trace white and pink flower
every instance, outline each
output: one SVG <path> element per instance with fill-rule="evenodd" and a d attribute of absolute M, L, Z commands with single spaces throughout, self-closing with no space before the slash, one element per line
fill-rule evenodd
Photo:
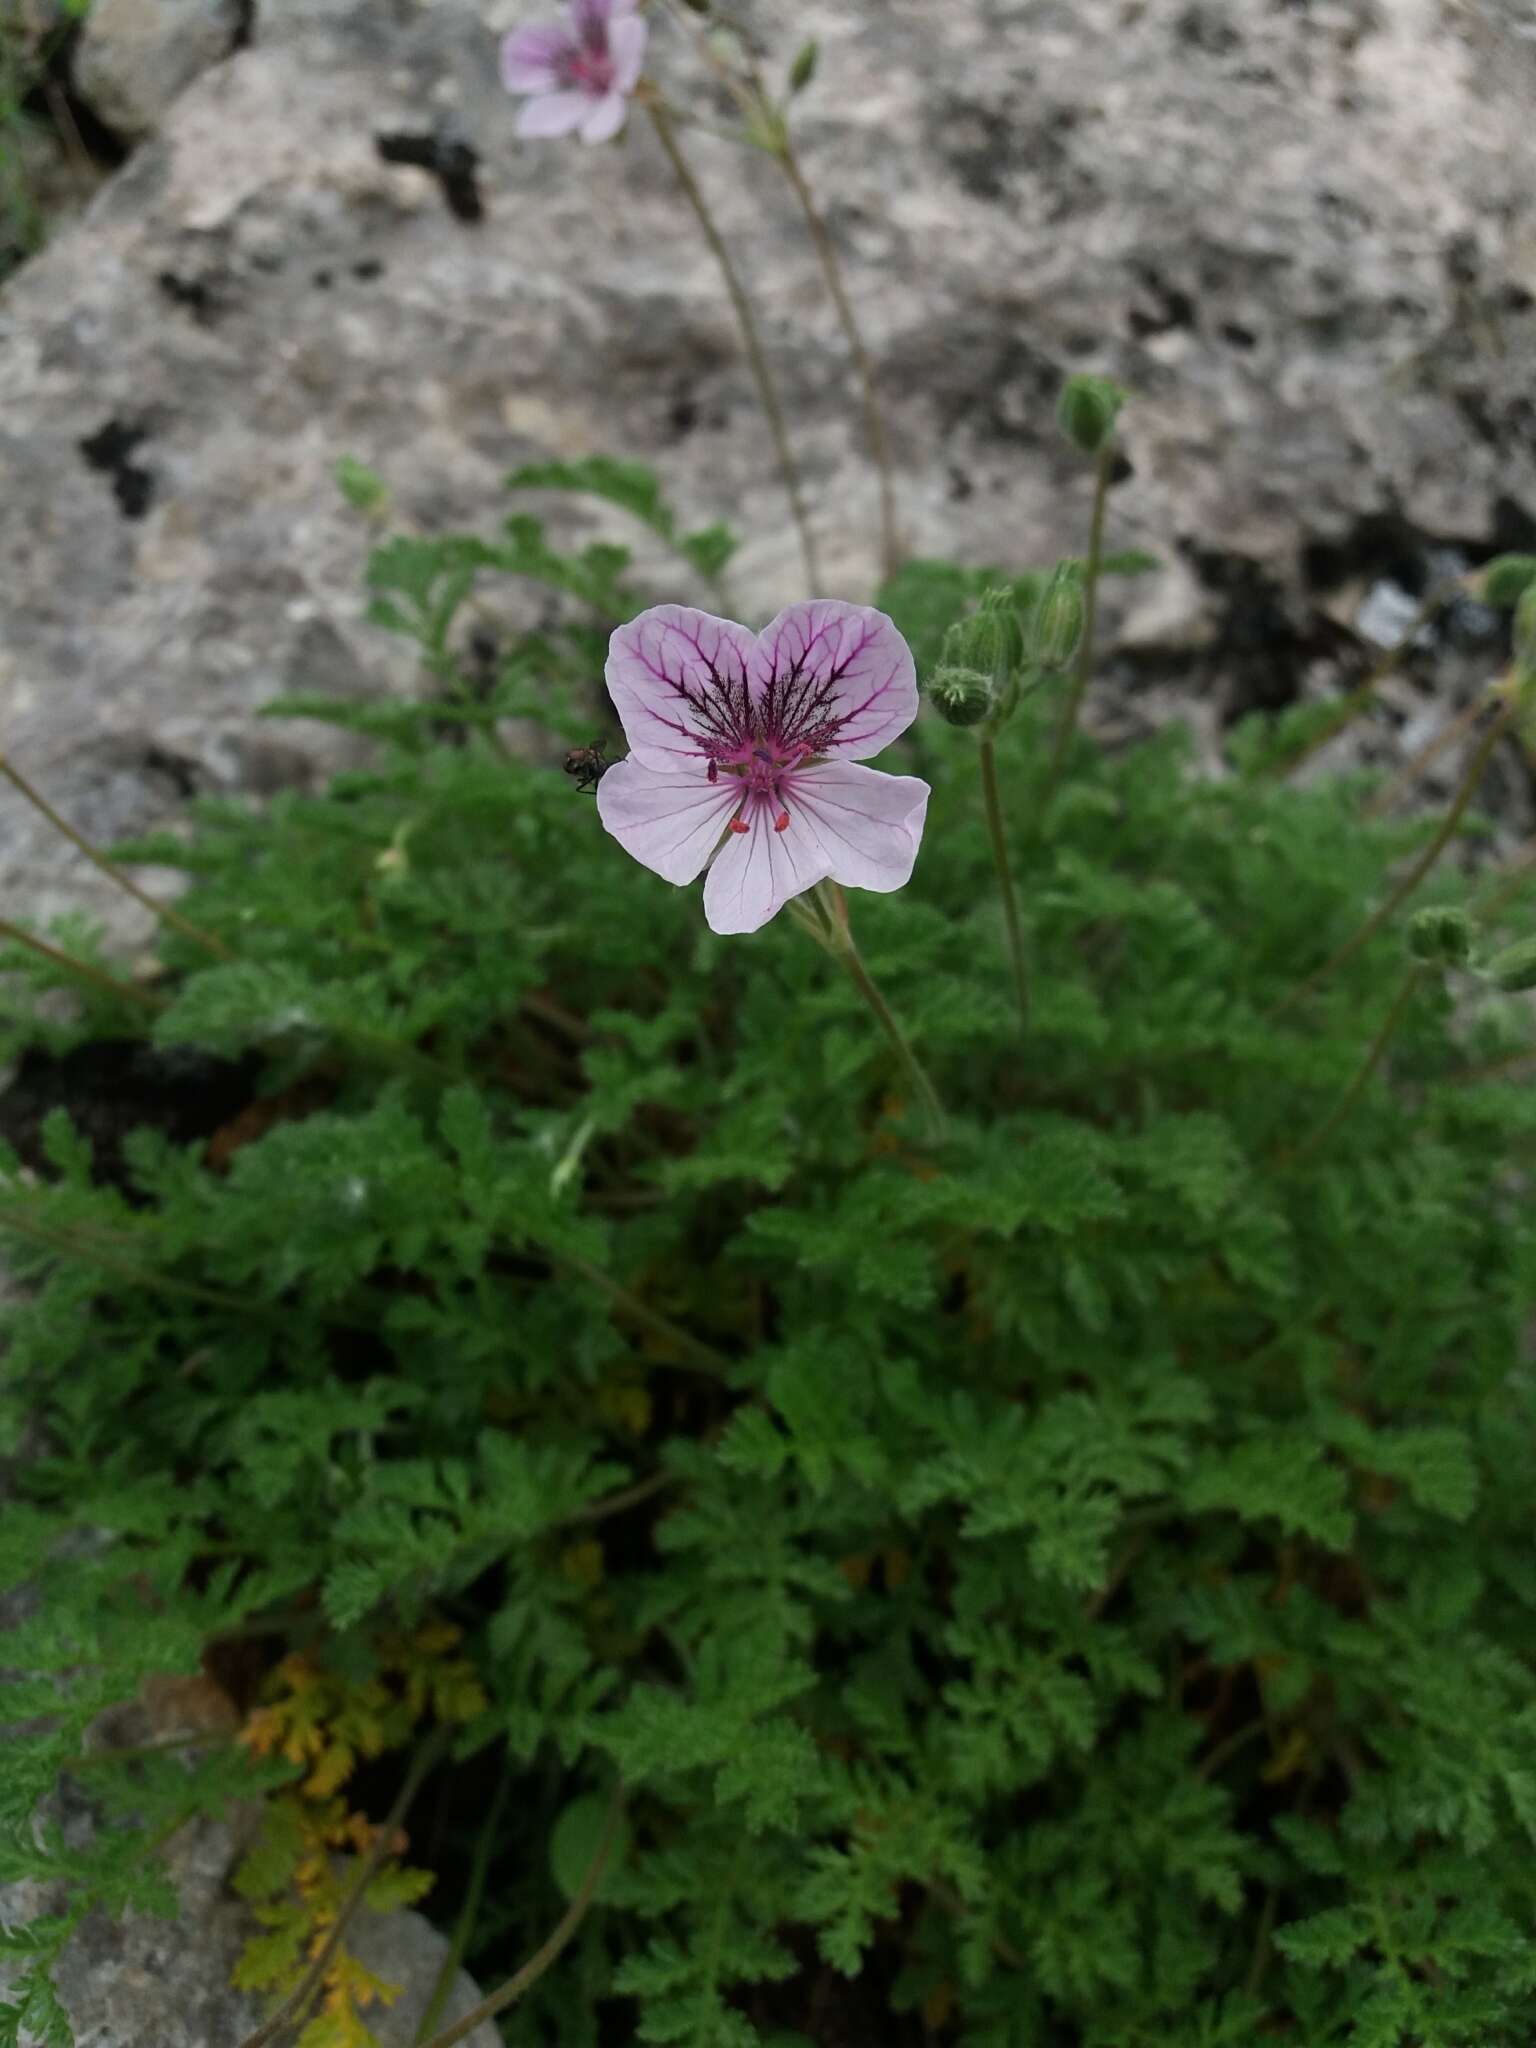
<path fill-rule="evenodd" d="M 884 893 L 905 885 L 914 867 L 930 792 L 926 782 L 858 766 L 903 733 L 917 714 L 918 696 L 913 656 L 891 619 L 875 610 L 829 599 L 787 607 L 759 636 L 733 622 L 674 604 L 650 609 L 612 635 L 605 676 L 632 752 L 603 775 L 596 794 L 602 823 L 632 856 L 674 884 L 690 883 L 707 867 L 704 913 L 716 933 L 757 930 L 789 901 L 823 880 Z"/>
<path fill-rule="evenodd" d="M 501 77 L 508 91 L 530 97 L 518 118 L 516 133 L 523 138 L 561 137 L 576 131 L 587 144 L 608 140 L 622 129 L 642 71 L 648 30 L 634 0 L 571 0 L 564 19 L 527 25 L 505 38 L 501 53 Z"/>

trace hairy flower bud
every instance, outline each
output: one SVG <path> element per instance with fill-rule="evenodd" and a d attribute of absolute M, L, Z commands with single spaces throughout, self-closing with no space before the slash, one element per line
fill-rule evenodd
<path fill-rule="evenodd" d="M 1447 967 L 1463 967 L 1472 956 L 1473 928 L 1470 919 L 1461 910 L 1448 906 L 1421 909 L 1408 921 L 1407 944 L 1411 958 L 1425 965 Z"/>
<path fill-rule="evenodd" d="M 1536 556 L 1521 554 L 1507 554 L 1490 561 L 1481 572 L 1481 596 L 1484 603 L 1499 610 L 1513 608 L 1536 581 Z"/>
<path fill-rule="evenodd" d="M 992 710 L 995 699 L 993 676 L 978 669 L 961 666 L 940 666 L 933 675 L 928 686 L 929 695 L 941 717 L 956 727 L 972 727 L 982 722 Z"/>
<path fill-rule="evenodd" d="M 788 78 L 788 90 L 791 95 L 798 94 L 811 84 L 817 70 L 819 55 L 819 43 L 813 38 L 803 45 L 793 61 Z"/>
<path fill-rule="evenodd" d="M 1081 567 L 1075 562 L 1061 562 L 1052 573 L 1031 617 L 1029 632 L 1029 657 L 1036 666 L 1049 670 L 1066 668 L 1076 653 L 1082 636 L 1084 621 L 1084 599 Z"/>
<path fill-rule="evenodd" d="M 1529 938 L 1517 942 L 1499 952 L 1487 963 L 1484 971 L 1487 978 L 1503 991 L 1511 993 L 1527 991 L 1536 987 L 1536 938 Z"/>
<path fill-rule="evenodd" d="M 1109 380 L 1087 375 L 1075 375 L 1067 380 L 1059 397 L 1056 418 L 1062 433 L 1084 454 L 1097 454 L 1112 436 L 1117 416 L 1127 394 Z"/>

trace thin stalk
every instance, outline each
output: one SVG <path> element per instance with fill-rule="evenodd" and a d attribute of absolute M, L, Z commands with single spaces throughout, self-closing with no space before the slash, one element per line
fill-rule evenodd
<path fill-rule="evenodd" d="M 1061 713 L 1040 806 L 1042 820 L 1053 801 L 1076 729 L 1094 662 L 1098 587 L 1100 579 L 1107 498 L 1115 454 L 1112 438 L 1097 453 L 1088 551 L 1085 563 L 1083 592 L 1084 606 L 1083 629 L 1069 695 Z"/>
<path fill-rule="evenodd" d="M 790 444 L 784 416 L 760 339 L 756 319 L 727 246 L 702 191 L 681 150 L 671 115 L 653 99 L 647 109 L 667 157 L 695 214 L 725 284 L 739 324 L 760 401 L 776 448 L 780 472 L 798 535 L 809 595 L 818 595 L 821 588 L 820 568 L 803 496 L 799 470 Z"/>
<path fill-rule="evenodd" d="M 1466 1085 L 1500 1077 L 1536 1060 L 1536 1043 L 1531 1043 L 1512 1052 L 1491 1060 L 1457 1070 L 1443 1077 L 1446 1083 L 1454 1085 Z"/>
<path fill-rule="evenodd" d="M 455 2023 L 417 2048 L 451 2048 L 519 1999 L 546 1973 L 573 1939 L 592 1904 L 615 1839 L 624 1808 L 622 1784 L 614 1792 L 603 1833 L 595 1853 L 565 1914 L 533 1956 L 505 1983 Z M 246 2043 L 243 2048 L 255 2048 L 255 2043 Z"/>
<path fill-rule="evenodd" d="M 1025 945 L 1015 886 L 1008 854 L 997 772 L 995 736 L 989 732 L 980 741 L 980 771 L 988 833 L 1000 887 L 1021 1025 L 1028 1025 L 1030 995 Z"/>
<path fill-rule="evenodd" d="M 1388 784 L 1378 791 L 1363 805 L 1361 815 L 1367 819 L 1375 819 L 1383 815 L 1408 793 L 1419 778 L 1444 752 L 1475 725 L 1486 709 L 1486 699 L 1480 696 L 1467 705 L 1431 740 L 1408 760 Z"/>
<path fill-rule="evenodd" d="M 785 126 L 775 155 L 799 202 L 859 380 L 866 435 L 879 482 L 882 575 L 888 579 L 899 566 L 902 551 L 897 526 L 893 463 L 889 433 L 879 397 L 873 362 L 866 347 L 846 287 L 834 241 L 814 201 Z"/>
<path fill-rule="evenodd" d="M 118 1256 L 114 1249 L 99 1247 L 77 1233 L 58 1229 L 16 1210 L 0 1209 L 0 1232 L 10 1232 L 46 1250 L 90 1264 L 144 1289 L 249 1316 L 279 1314 L 283 1311 L 250 1298 L 229 1294 L 138 1266 L 129 1258 Z"/>
<path fill-rule="evenodd" d="M 420 1747 L 403 1785 L 361 1865 L 336 1916 L 298 1985 L 275 2012 L 240 2044 L 240 2048 L 262 2048 L 298 2022 L 322 1983 L 349 1925 L 360 1907 L 369 1885 L 390 1853 L 391 1844 L 423 1780 L 439 1760 L 448 1745 L 448 1732 L 440 1729 Z"/>
<path fill-rule="evenodd" d="M 78 959 L 30 933 L 6 919 L 0 918 L 0 937 L 29 949 L 65 971 L 95 988 L 152 1010 L 162 1008 L 162 1000 L 151 992 L 122 981 L 96 966 Z"/>
<path fill-rule="evenodd" d="M 1444 606 L 1464 589 L 1463 579 L 1456 578 L 1432 587 L 1417 607 L 1401 637 L 1378 656 L 1359 685 L 1339 703 L 1331 720 L 1295 754 L 1273 769 L 1277 778 L 1289 777 L 1338 735 L 1358 714 L 1373 704 L 1382 683 L 1398 669 L 1422 630 Z"/>
<path fill-rule="evenodd" d="M 662 1313 L 650 1307 L 600 1268 L 579 1255 L 543 1246 L 544 1254 L 554 1263 L 577 1275 L 605 1296 L 633 1320 L 673 1344 L 682 1356 L 703 1369 L 716 1374 L 732 1370 L 732 1362 L 725 1354 L 702 1342 Z"/>
<path fill-rule="evenodd" d="M 1325 962 L 1272 1007 L 1267 1016 L 1272 1020 L 1319 986 L 1361 949 L 1384 925 L 1430 871 L 1455 833 L 1499 741 L 1510 728 L 1516 707 L 1507 703 L 1487 730 L 1465 774 L 1454 799 L 1432 840 L 1385 900 Z"/>
<path fill-rule="evenodd" d="M 1498 876 L 1486 897 L 1474 905 L 1474 913 L 1481 923 L 1487 924 L 1500 914 L 1529 878 L 1531 871 L 1536 865 L 1536 837 L 1526 842 Z"/>
<path fill-rule="evenodd" d="M 858 951 L 850 929 L 845 899 L 836 884 L 820 883 L 811 895 L 822 924 L 819 932 L 808 916 L 806 925 L 840 961 L 892 1045 L 922 1107 L 930 1139 L 938 1143 L 945 1134 L 945 1114 L 937 1091 L 906 1037 L 900 1023 L 868 971 Z"/>
<path fill-rule="evenodd" d="M 463 1903 L 438 1977 L 414 2035 L 414 2048 L 421 2048 L 438 2026 L 472 1936 L 485 1890 L 490 1858 L 512 1784 L 511 1770 L 504 1770 L 498 1781 L 486 1819 L 478 1837 Z"/>
<path fill-rule="evenodd" d="M 1362 1064 L 1332 1112 L 1288 1158 L 1286 1164 L 1299 1164 L 1324 1147 L 1348 1118 L 1356 1103 L 1380 1065 L 1425 975 L 1424 967 L 1416 966 L 1409 971 L 1373 1040 Z"/>
<path fill-rule="evenodd" d="M 0 772 L 27 801 L 102 874 L 147 910 L 164 925 L 177 931 L 220 959 L 230 960 L 236 957 L 223 942 L 181 914 L 171 906 L 148 894 L 120 869 L 102 855 L 85 837 L 62 817 L 4 755 L 0 753 Z"/>

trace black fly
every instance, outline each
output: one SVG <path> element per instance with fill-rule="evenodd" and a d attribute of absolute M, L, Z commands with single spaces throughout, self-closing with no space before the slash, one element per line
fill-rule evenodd
<path fill-rule="evenodd" d="M 567 753 L 563 762 L 564 772 L 573 778 L 578 792 L 594 792 L 603 775 L 611 764 L 606 761 L 602 742 L 598 741 L 586 747 L 574 748 Z"/>

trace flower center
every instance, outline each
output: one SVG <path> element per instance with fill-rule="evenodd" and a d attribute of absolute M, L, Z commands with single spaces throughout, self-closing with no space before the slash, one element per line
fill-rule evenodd
<path fill-rule="evenodd" d="M 706 779 L 715 784 L 723 774 L 742 783 L 741 802 L 728 828 L 736 833 L 749 830 L 745 814 L 766 805 L 771 809 L 775 831 L 786 831 L 790 822 L 787 802 L 795 769 L 802 765 L 810 752 L 804 745 L 782 743 L 754 736 L 736 746 L 710 756 Z"/>
<path fill-rule="evenodd" d="M 569 88 L 597 96 L 607 95 L 613 85 L 614 67 L 605 43 L 591 38 L 568 52 L 563 63 L 563 83 Z"/>

